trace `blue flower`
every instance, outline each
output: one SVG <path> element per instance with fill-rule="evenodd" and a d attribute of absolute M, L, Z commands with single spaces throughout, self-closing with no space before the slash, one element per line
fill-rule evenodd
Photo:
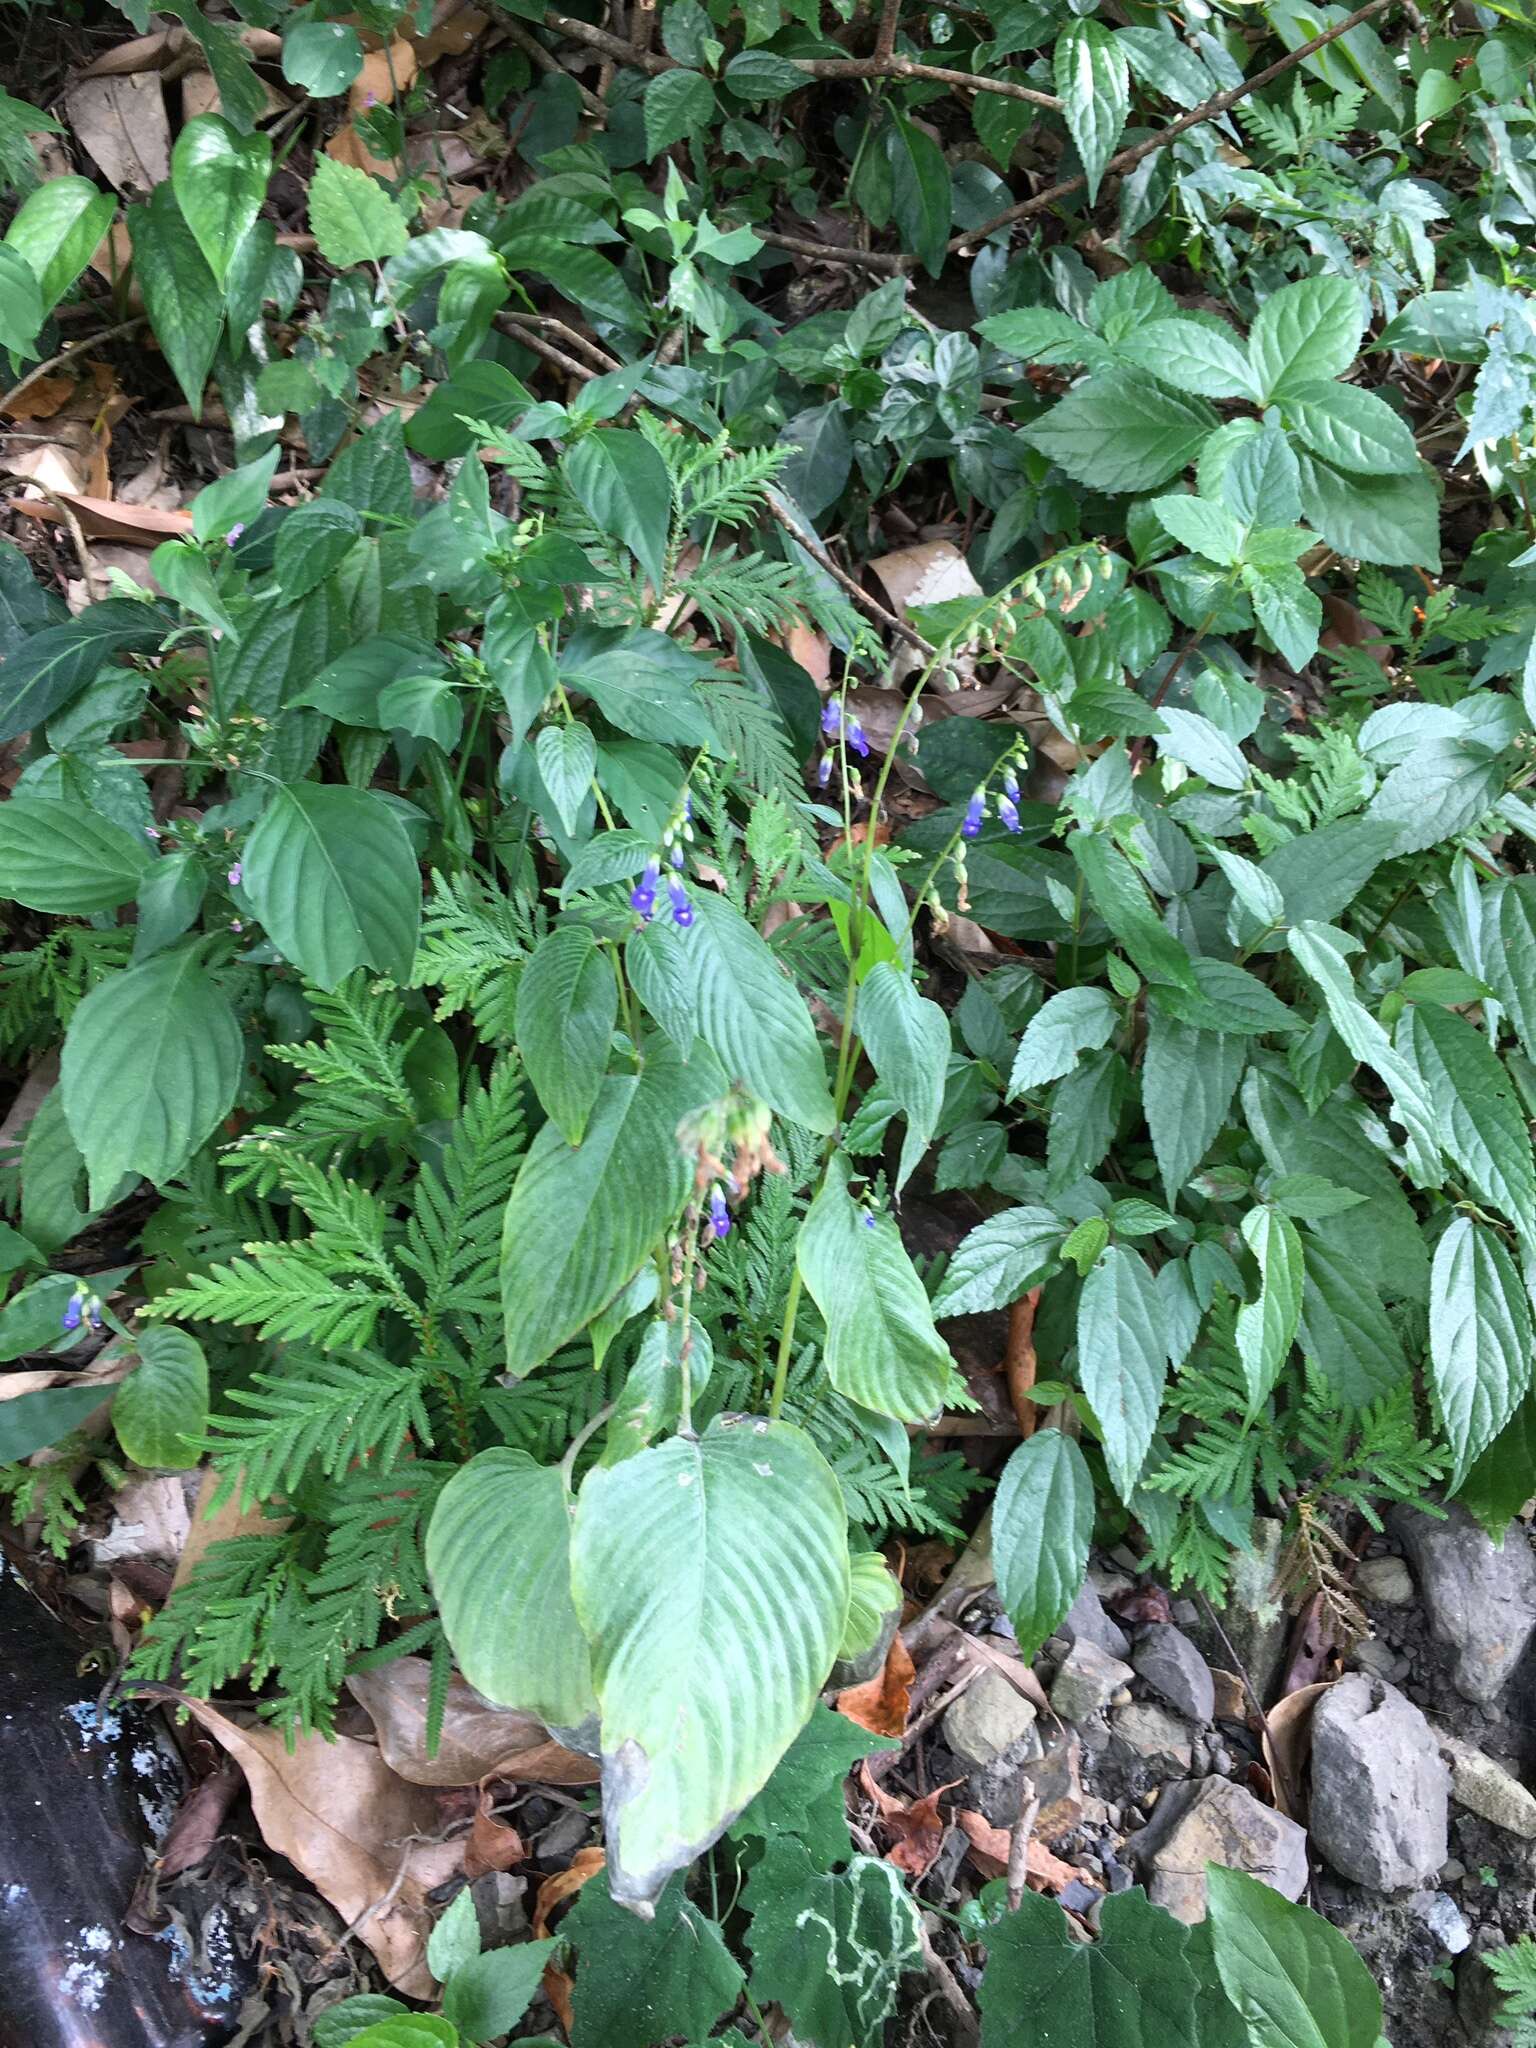
<path fill-rule="evenodd" d="M 648 923 L 654 911 L 656 896 L 656 887 L 660 873 L 660 863 L 652 857 L 647 863 L 641 878 L 630 894 L 630 905 Z"/>
<path fill-rule="evenodd" d="M 1006 829 L 1011 833 L 1017 833 L 1022 829 L 1015 802 L 1010 795 L 1004 794 L 997 799 L 998 814 Z"/>
<path fill-rule="evenodd" d="M 708 1218 L 711 1229 L 716 1239 L 724 1238 L 728 1234 L 731 1227 L 731 1216 L 720 1188 L 717 1184 L 711 1190 L 708 1208 Z"/>
<path fill-rule="evenodd" d="M 684 849 L 681 844 L 674 844 L 670 850 L 669 858 L 672 868 L 679 871 L 683 870 L 686 864 L 686 857 Z"/>
<path fill-rule="evenodd" d="M 66 1331 L 72 1332 L 80 1328 L 83 1318 L 83 1304 L 81 1296 L 77 1293 L 71 1296 L 61 1316 L 61 1327 Z"/>
<path fill-rule="evenodd" d="M 961 829 L 961 836 L 966 839 L 974 839 L 979 835 L 986 812 L 984 792 L 978 790 L 972 796 L 968 804 Z"/>
<path fill-rule="evenodd" d="M 669 876 L 667 886 L 674 924 L 680 928 L 688 928 L 694 921 L 694 910 L 690 899 L 681 882 L 674 876 Z"/>
<path fill-rule="evenodd" d="M 1017 804 L 1020 794 L 1020 787 L 1014 767 L 1010 764 L 1004 769 L 1003 780 L 1003 788 L 1008 797 Z"/>
<path fill-rule="evenodd" d="M 833 763 L 830 754 L 821 757 L 817 765 L 816 778 L 818 786 L 824 789 L 830 784 Z"/>
<path fill-rule="evenodd" d="M 856 754 L 862 758 L 867 757 L 870 751 L 868 739 L 860 723 L 856 718 L 850 717 L 847 722 L 846 729 L 847 742 Z"/>
<path fill-rule="evenodd" d="M 841 726 L 841 710 L 837 700 L 829 700 L 824 707 L 821 716 L 821 731 L 827 738 L 835 737 Z"/>

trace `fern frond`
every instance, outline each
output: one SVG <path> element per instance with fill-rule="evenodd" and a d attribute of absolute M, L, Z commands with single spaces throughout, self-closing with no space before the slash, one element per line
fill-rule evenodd
<path fill-rule="evenodd" d="M 723 750 L 731 756 L 738 779 L 762 795 L 777 794 L 790 803 L 802 795 L 801 769 L 778 713 L 767 700 L 741 681 L 717 674 L 699 693 L 699 699 L 717 732 Z"/>
<path fill-rule="evenodd" d="M 684 479 L 682 490 L 683 518 L 690 524 L 706 519 L 728 526 L 741 525 L 756 517 L 766 502 L 768 490 L 790 458 L 791 449 L 772 444 L 759 448 L 716 456 L 717 442 L 708 450 L 706 461 Z"/>
<path fill-rule="evenodd" d="M 425 908 L 413 985 L 442 990 L 433 1015 L 439 1020 L 466 1010 L 472 1013 L 478 1035 L 487 1045 L 513 1041 L 516 988 L 522 966 L 544 928 L 544 916 L 512 895 L 499 892 L 469 873 L 449 879 L 433 872 L 431 894 Z"/>
<path fill-rule="evenodd" d="M 1524 1933 L 1518 1940 L 1502 1949 L 1485 1954 L 1482 1959 L 1504 1998 L 1499 2019 L 1511 2032 L 1511 2048 L 1536 2048 L 1536 1938 Z"/>
<path fill-rule="evenodd" d="M 208 1444 L 217 1468 L 238 1475 L 243 1494 L 263 1499 L 290 1495 L 310 1472 L 333 1479 L 355 1464 L 383 1472 L 391 1469 L 409 1435 L 425 1447 L 433 1441 L 419 1374 L 368 1352 L 359 1352 L 346 1359 L 292 1355 L 284 1375 L 256 1373 L 250 1386 L 231 1389 L 227 1399 L 249 1413 L 215 1415 Z"/>
<path fill-rule="evenodd" d="M 713 630 L 723 638 L 745 628 L 760 635 L 783 632 L 804 621 L 806 581 L 792 564 L 770 559 L 757 551 L 740 558 L 725 550 L 713 552 L 695 569 L 679 578 L 676 587 L 692 599 Z"/>
<path fill-rule="evenodd" d="M 163 1608 L 148 1624 L 129 1668 L 133 1676 L 164 1682 L 178 1672 L 182 1683 L 196 1696 L 209 1697 L 246 1671 L 258 1685 L 272 1665 L 267 1644 L 278 1618 L 302 1592 L 298 1535 L 292 1532 L 258 1533 L 213 1542 L 184 1583 L 172 1592 Z"/>
<path fill-rule="evenodd" d="M 523 1153 L 525 1136 L 520 1070 L 512 1055 L 497 1060 L 486 1083 L 473 1079 L 452 1137 L 437 1168 L 423 1168 L 416 1182 L 413 1207 L 398 1254 L 399 1262 L 424 1283 L 424 1316 L 430 1329 L 451 1308 L 457 1315 L 500 1317 L 497 1277 L 502 1212 Z"/>
<path fill-rule="evenodd" d="M 248 1245 L 252 1255 L 190 1276 L 186 1283 L 157 1298 L 152 1307 L 156 1316 L 252 1327 L 263 1338 L 312 1344 L 322 1351 L 364 1348 L 371 1342 L 379 1315 L 393 1304 L 373 1285 L 337 1279 L 328 1260 L 308 1245 Z"/>

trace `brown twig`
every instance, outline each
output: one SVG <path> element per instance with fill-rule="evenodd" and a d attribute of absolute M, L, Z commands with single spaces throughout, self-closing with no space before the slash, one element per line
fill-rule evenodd
<path fill-rule="evenodd" d="M 1033 1339 L 1033 1329 L 1041 1290 L 1037 1286 L 1029 1291 L 1010 1308 L 1005 1367 L 1009 1397 L 1021 1435 L 1027 1440 L 1036 1428 L 1036 1407 L 1030 1396 L 1037 1379 L 1037 1357 Z"/>
<path fill-rule="evenodd" d="M 1028 1870 L 1028 1853 L 1040 1807 L 1040 1800 L 1030 1779 L 1026 1774 L 1021 1779 L 1019 1814 L 1011 1836 L 1006 1878 L 1008 1910 L 1018 1911 L 1026 1887 Z"/>
<path fill-rule="evenodd" d="M 1183 115 L 1155 135 L 1109 158 L 1102 175 L 1127 170 L 1190 130 L 1218 116 L 1290 70 L 1388 6 L 1391 0 L 1368 0 L 1365 5 L 1237 86 L 1226 90 Z M 1044 210 L 1088 183 L 1084 173 L 1057 183 L 973 229 L 953 237 L 948 245 L 949 253 L 961 253 L 998 230 Z"/>
<path fill-rule="evenodd" d="M 504 37 L 523 51 L 533 65 L 547 75 L 570 77 L 570 71 L 518 21 L 506 20 L 500 23 Z M 608 110 L 605 102 L 578 80 L 573 79 L 585 110 L 595 120 L 606 123 Z"/>
<path fill-rule="evenodd" d="M 902 0 L 885 0 L 876 39 L 875 54 L 877 59 L 888 60 L 893 56 L 898 29 Z"/>
<path fill-rule="evenodd" d="M 583 382 L 590 381 L 601 373 L 573 357 L 547 340 L 534 329 L 515 324 L 510 314 L 503 312 L 496 315 L 495 324 L 519 343 L 565 370 L 570 375 Z"/>
<path fill-rule="evenodd" d="M 139 315 L 69 347 L 31 369 L 0 400 L 0 411 L 8 411 L 18 397 L 52 371 L 104 343 L 124 337 L 145 323 L 148 315 Z"/>
<path fill-rule="evenodd" d="M 928 641 L 873 598 L 837 564 L 816 535 L 794 518 L 777 494 L 770 490 L 766 500 L 769 511 L 781 527 L 825 570 L 869 617 L 928 657 L 933 657 L 937 651 Z"/>
<path fill-rule="evenodd" d="M 506 310 L 500 317 L 520 329 L 531 327 L 541 332 L 553 333 L 573 347 L 579 350 L 596 364 L 598 375 L 624 367 L 619 360 L 591 339 L 555 316 L 529 313 L 519 310 Z"/>
<path fill-rule="evenodd" d="M 891 275 L 901 274 L 911 267 L 910 259 L 903 255 L 876 251 L 867 251 L 785 234 L 754 226 L 752 232 L 762 241 L 773 247 L 828 263 L 868 269 Z"/>

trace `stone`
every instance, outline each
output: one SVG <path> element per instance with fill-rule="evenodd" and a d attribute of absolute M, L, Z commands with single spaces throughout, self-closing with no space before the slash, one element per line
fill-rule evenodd
<path fill-rule="evenodd" d="M 1390 1647 L 1377 1638 L 1364 1638 L 1356 1644 L 1353 1653 L 1354 1662 L 1363 1671 L 1375 1677 L 1392 1679 L 1398 1659 Z"/>
<path fill-rule="evenodd" d="M 1037 1709 L 1000 1672 L 990 1667 L 974 1680 L 946 1711 L 943 1722 L 943 1740 L 961 1763 L 973 1770 L 985 1770 L 1019 1745 L 1030 1746 L 1036 1742 Z"/>
<path fill-rule="evenodd" d="M 1453 1899 L 1442 1890 L 1415 1894 L 1409 1901 L 1410 1910 L 1427 1929 L 1443 1950 L 1452 1956 L 1462 1954 L 1471 1944 L 1471 1931 L 1465 1918 Z"/>
<path fill-rule="evenodd" d="M 1144 1876 L 1150 1899 L 1189 1925 L 1205 1918 L 1207 1898 L 1206 1866 L 1211 1862 L 1248 1873 L 1294 1902 L 1303 1895 L 1308 1882 L 1307 1831 L 1230 1781 L 1212 1778 L 1200 1782 L 1169 1787 L 1151 1824 L 1125 1846 Z"/>
<path fill-rule="evenodd" d="M 1536 1796 L 1501 1766 L 1472 1745 L 1442 1730 L 1436 1730 L 1436 1741 L 1451 1771 L 1451 1797 L 1456 1803 L 1491 1824 L 1527 1840 L 1536 1840 Z"/>
<path fill-rule="evenodd" d="M 1525 1527 L 1516 1521 L 1500 1549 L 1465 1511 L 1452 1504 L 1444 1521 L 1400 1507 L 1391 1516 L 1391 1527 L 1410 1555 L 1433 1631 L 1456 1651 L 1452 1680 L 1463 1697 L 1486 1706 L 1498 1696 L 1536 1630 L 1536 1555 Z"/>
<path fill-rule="evenodd" d="M 1421 1886 L 1438 1871 L 1449 1853 L 1448 1823 L 1449 1773 L 1438 1752 L 1435 1735 L 1419 1709 L 1388 1683 L 1349 1673 L 1319 1698 L 1312 1717 L 1312 1763 L 1311 1832 L 1316 1848 L 1337 1873 L 1355 1883 L 1386 1892 Z"/>
<path fill-rule="evenodd" d="M 1355 1584 L 1360 1595 L 1378 1605 L 1402 1605 L 1411 1602 L 1414 1597 L 1413 1580 L 1407 1566 L 1401 1558 L 1389 1554 L 1364 1560 L 1357 1568 Z"/>
<path fill-rule="evenodd" d="M 1105 1610 L 1098 1594 L 1091 1583 L 1085 1582 L 1064 1619 L 1055 1632 L 1071 1644 L 1081 1639 L 1087 1639 L 1112 1657 L 1123 1660 L 1129 1655 L 1130 1645 L 1126 1634 Z"/>
<path fill-rule="evenodd" d="M 1217 1612 L 1226 1643 L 1203 1616 L 1184 1625 L 1209 1663 L 1231 1669 L 1233 1656 L 1248 1674 L 1258 1698 L 1267 1705 L 1277 1681 L 1289 1642 L 1292 1620 L 1275 1585 L 1284 1545 L 1284 1524 L 1276 1518 L 1259 1516 L 1253 1520 L 1249 1549 L 1233 1552 L 1228 1603 Z"/>
<path fill-rule="evenodd" d="M 1214 1719 L 1246 1726 L 1249 1712 L 1249 1702 L 1241 1678 L 1236 1674 L 1220 1668 L 1212 1668 L 1214 1694 Z"/>
<path fill-rule="evenodd" d="M 1192 1762 L 1192 1729 L 1175 1715 L 1153 1702 L 1141 1702 L 1115 1710 L 1110 1719 L 1113 1735 L 1135 1753 L 1146 1758 L 1167 1758 L 1188 1771 Z"/>
<path fill-rule="evenodd" d="M 1118 1689 L 1134 1676 L 1131 1667 L 1111 1655 L 1084 1636 L 1075 1642 L 1057 1673 L 1050 1694 L 1052 1708 L 1063 1721 L 1074 1724 L 1084 1721 L 1103 1709 Z"/>
<path fill-rule="evenodd" d="M 1140 1631 L 1131 1662 L 1136 1673 L 1185 1719 L 1207 1725 L 1214 1719 L 1215 1691 L 1211 1670 L 1195 1644 L 1177 1627 L 1157 1623 Z"/>

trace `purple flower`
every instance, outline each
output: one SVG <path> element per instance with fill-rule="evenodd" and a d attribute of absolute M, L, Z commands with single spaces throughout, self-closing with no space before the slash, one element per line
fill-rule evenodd
<path fill-rule="evenodd" d="M 691 822 L 693 817 L 693 807 L 690 793 L 684 792 L 682 804 L 682 815 L 685 822 Z"/>
<path fill-rule="evenodd" d="M 717 1184 L 711 1190 L 708 1209 L 709 1224 L 716 1240 L 723 1238 L 728 1234 L 731 1227 L 731 1216 L 720 1188 Z"/>
<path fill-rule="evenodd" d="M 686 857 L 684 849 L 681 844 L 674 844 L 671 849 L 669 857 L 671 866 L 675 870 L 681 871 L 686 866 Z"/>
<path fill-rule="evenodd" d="M 859 757 L 864 758 L 869 755 L 870 749 L 866 734 L 857 718 L 849 717 L 846 726 L 847 743 Z"/>
<path fill-rule="evenodd" d="M 246 522 L 236 521 L 226 532 L 224 538 L 227 546 L 233 547 L 246 531 Z"/>
<path fill-rule="evenodd" d="M 72 1332 L 80 1328 L 83 1317 L 83 1304 L 80 1296 L 76 1294 L 71 1296 L 61 1316 L 61 1327 L 66 1331 Z"/>
<path fill-rule="evenodd" d="M 146 825 L 143 829 L 146 836 L 151 842 L 158 843 L 162 836 L 158 828 L 153 825 Z"/>
<path fill-rule="evenodd" d="M 1017 833 L 1022 829 L 1016 805 L 1011 796 L 1004 794 L 997 801 L 998 814 L 1006 829 L 1011 833 Z"/>
<path fill-rule="evenodd" d="M 841 725 L 841 710 L 836 700 L 829 700 L 824 706 L 821 716 L 821 731 L 827 738 L 835 737 Z"/>
<path fill-rule="evenodd" d="M 647 923 L 655 910 L 656 888 L 660 873 L 659 862 L 653 858 L 647 862 L 641 878 L 629 895 L 631 906 Z"/>
<path fill-rule="evenodd" d="M 98 1296 L 92 1295 L 87 1299 L 86 1308 L 88 1321 L 93 1330 L 100 1331 L 103 1327 L 102 1305 Z"/>
<path fill-rule="evenodd" d="M 230 887 L 237 887 L 241 885 L 243 874 L 243 865 L 238 859 L 228 871 L 227 878 Z"/>
<path fill-rule="evenodd" d="M 680 928 L 688 928 L 694 921 L 694 910 L 690 899 L 681 882 L 674 876 L 668 876 L 667 887 L 674 924 Z"/>
<path fill-rule="evenodd" d="M 1003 787 L 1008 797 L 1017 804 L 1020 794 L 1020 787 L 1014 768 L 1011 763 L 1004 769 L 1003 780 Z"/>
<path fill-rule="evenodd" d="M 824 754 L 818 761 L 816 772 L 816 779 L 818 786 L 824 789 L 829 785 L 832 773 L 832 760 L 830 755 Z"/>
<path fill-rule="evenodd" d="M 865 1227 L 871 1229 L 876 1228 L 876 1217 L 871 1213 L 865 1212 L 862 1219 Z"/>
<path fill-rule="evenodd" d="M 986 812 L 984 792 L 977 790 L 969 801 L 961 829 L 961 836 L 966 839 L 974 839 L 979 835 Z"/>

